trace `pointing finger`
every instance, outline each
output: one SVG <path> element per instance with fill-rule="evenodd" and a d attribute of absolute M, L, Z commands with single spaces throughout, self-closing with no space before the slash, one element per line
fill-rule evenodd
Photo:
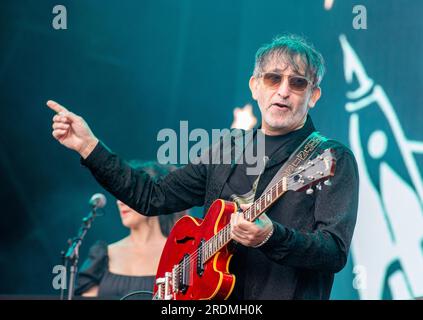
<path fill-rule="evenodd" d="M 46 103 L 48 107 L 57 113 L 62 112 L 68 112 L 68 110 L 63 106 L 52 100 L 50 100 Z"/>

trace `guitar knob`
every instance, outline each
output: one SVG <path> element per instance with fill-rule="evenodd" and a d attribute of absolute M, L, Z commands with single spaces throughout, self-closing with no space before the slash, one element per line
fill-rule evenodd
<path fill-rule="evenodd" d="M 306 190 L 306 194 L 310 195 L 313 194 L 314 190 L 310 187 L 310 188 Z"/>
<path fill-rule="evenodd" d="M 318 190 L 322 190 L 321 182 L 320 184 L 319 182 L 316 186 L 316 187 Z"/>
<path fill-rule="evenodd" d="M 331 186 L 332 184 L 330 180 L 328 179 L 329 180 L 325 180 L 324 183 L 326 186 Z"/>

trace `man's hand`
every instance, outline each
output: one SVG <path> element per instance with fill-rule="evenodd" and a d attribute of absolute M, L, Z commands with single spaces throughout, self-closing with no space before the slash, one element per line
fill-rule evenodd
<path fill-rule="evenodd" d="M 83 118 L 69 111 L 63 106 L 54 101 L 49 100 L 47 103 L 48 107 L 57 113 L 53 118 L 53 126 L 52 124 L 53 131 L 51 135 L 63 145 L 77 152 L 85 159 L 90 154 L 97 144 L 98 140 L 94 135 Z"/>
<path fill-rule="evenodd" d="M 233 213 L 231 217 L 231 238 L 241 244 L 248 247 L 253 247 L 258 245 L 262 243 L 270 233 L 273 229 L 273 223 L 264 212 L 258 219 L 257 218 L 254 222 L 250 222 L 244 219 L 243 215 L 239 213 Z M 249 208 L 251 204 L 247 205 L 241 205 L 241 209 L 244 211 Z"/>

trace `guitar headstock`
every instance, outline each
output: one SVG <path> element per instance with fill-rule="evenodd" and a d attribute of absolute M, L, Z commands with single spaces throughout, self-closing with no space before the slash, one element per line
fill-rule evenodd
<path fill-rule="evenodd" d="M 298 167 L 298 170 L 288 177 L 287 178 L 287 190 L 300 191 L 307 189 L 309 189 L 313 186 L 319 184 L 323 181 L 327 184 L 329 178 L 334 175 L 336 160 L 332 149 L 327 149 L 322 153 L 301 167 Z"/>

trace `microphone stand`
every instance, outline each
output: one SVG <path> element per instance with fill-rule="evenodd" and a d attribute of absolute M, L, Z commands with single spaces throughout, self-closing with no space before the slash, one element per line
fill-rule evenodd
<path fill-rule="evenodd" d="M 77 237 L 68 240 L 69 246 L 67 252 L 63 256 L 64 264 L 67 272 L 68 263 L 70 266 L 70 274 L 68 288 L 68 295 L 67 299 L 72 300 L 74 296 L 74 290 L 77 271 L 77 266 L 79 258 L 79 249 L 85 236 L 90 228 L 96 216 L 96 209 L 97 209 L 94 205 L 92 210 L 87 216 L 82 219 L 82 224 L 78 232 Z M 64 298 L 64 292 L 62 287 L 61 295 L 60 299 L 63 300 Z"/>

